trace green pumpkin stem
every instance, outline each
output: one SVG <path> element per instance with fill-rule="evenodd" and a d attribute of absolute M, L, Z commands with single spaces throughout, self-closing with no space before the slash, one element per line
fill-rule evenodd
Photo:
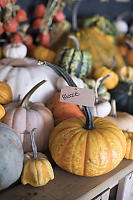
<path fill-rule="evenodd" d="M 30 134 L 32 146 L 33 154 L 34 161 L 35 160 L 37 159 L 37 147 L 35 141 L 35 134 L 37 129 L 35 128 L 33 128 Z"/>
<path fill-rule="evenodd" d="M 51 68 L 60 76 L 62 76 L 68 84 L 69 86 L 73 87 L 77 87 L 77 86 L 68 73 L 60 67 L 56 65 L 49 63 L 45 61 L 46 62 L 39 62 L 39 64 L 43 64 L 50 67 Z M 82 127 L 88 130 L 91 130 L 95 128 L 94 126 L 93 119 L 91 112 L 89 107 L 85 106 L 83 106 L 83 108 L 85 113 L 86 119 L 86 123 L 84 127 Z"/>
<path fill-rule="evenodd" d="M 80 49 L 80 45 L 78 40 L 76 36 L 72 35 L 69 35 L 68 37 L 69 39 L 73 39 L 76 45 L 76 50 L 79 50 Z"/>
<path fill-rule="evenodd" d="M 20 106 L 26 109 L 29 109 L 28 103 L 29 105 L 29 99 L 34 92 L 44 83 L 47 81 L 45 80 L 43 80 L 40 82 L 31 89 L 24 97 L 21 102 Z"/>

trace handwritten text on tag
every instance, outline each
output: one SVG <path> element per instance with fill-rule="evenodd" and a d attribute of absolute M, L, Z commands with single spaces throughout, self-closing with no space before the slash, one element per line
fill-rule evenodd
<path fill-rule="evenodd" d="M 62 102 L 75 104 L 79 105 L 84 106 L 94 107 L 95 100 L 95 96 L 94 91 L 87 88 L 81 88 L 66 86 L 65 88 L 61 89 L 60 101 Z"/>

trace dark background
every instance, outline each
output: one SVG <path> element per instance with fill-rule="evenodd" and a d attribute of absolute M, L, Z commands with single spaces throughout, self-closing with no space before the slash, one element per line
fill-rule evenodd
<path fill-rule="evenodd" d="M 80 6 L 79 13 L 78 11 L 78 16 L 82 17 L 89 16 L 90 16 L 96 13 L 99 14 L 103 15 L 111 20 L 115 19 L 117 16 L 126 11 L 132 12 L 133 14 L 133 0 L 129 0 L 129 2 L 118 2 L 114 0 L 108 0 L 108 2 L 100 2 L 100 0 L 83 0 Z M 18 4 L 22 7 L 21 8 L 26 10 L 28 14 L 29 19 L 32 19 L 32 12 L 36 5 L 40 4 L 41 3 L 47 4 L 47 0 L 18 0 Z M 71 20 L 72 8 L 71 6 L 71 9 L 69 9 L 65 8 L 64 11 L 67 17 L 67 19 Z M 130 14 L 124 18 L 127 22 L 130 18 L 130 20 L 133 20 L 133 16 Z"/>

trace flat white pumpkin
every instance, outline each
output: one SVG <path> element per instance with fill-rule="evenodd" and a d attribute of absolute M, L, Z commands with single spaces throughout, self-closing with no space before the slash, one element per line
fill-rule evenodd
<path fill-rule="evenodd" d="M 17 59 L 13 59 L 5 58 L 0 61 L 0 81 L 3 81 L 9 84 L 12 90 L 13 94 L 13 100 L 17 100 L 19 95 L 20 96 L 20 100 L 24 97 L 29 90 L 39 82 L 43 80 L 44 80 L 48 81 L 38 89 L 32 96 L 30 100 L 33 102 L 42 102 L 47 103 L 49 99 L 53 97 L 54 93 L 57 91 L 55 86 L 56 84 L 57 78 L 59 77 L 50 67 L 42 65 L 37 65 L 38 61 L 30 58 Z"/>
<path fill-rule="evenodd" d="M 14 43 L 16 44 L 12 43 L 10 44 L 8 44 L 4 46 L 2 50 L 3 52 L 3 56 L 7 58 L 22 58 L 26 57 L 27 53 L 27 48 L 24 44 L 20 43 Z"/>

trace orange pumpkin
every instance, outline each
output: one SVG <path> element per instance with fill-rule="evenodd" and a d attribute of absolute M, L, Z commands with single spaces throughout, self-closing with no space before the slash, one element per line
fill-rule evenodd
<path fill-rule="evenodd" d="M 124 134 L 126 138 L 126 149 L 125 158 L 128 159 L 133 159 L 133 132 L 125 132 L 124 130 Z"/>
<path fill-rule="evenodd" d="M 126 146 L 126 141 L 125 137 L 123 133 L 117 126 L 103 118 L 94 118 L 94 122 L 89 108 L 90 107 L 83 106 L 84 112 L 85 112 L 85 116 L 67 119 L 60 123 L 55 127 L 51 133 L 49 140 L 49 149 L 51 153 L 52 157 L 58 166 L 59 166 L 63 169 L 75 174 L 83 176 L 97 176 L 108 172 L 115 168 L 119 164 L 123 158 L 125 154 Z M 51 64 L 45 63 L 61 75 L 67 81 L 68 85 L 72 87 L 76 87 L 76 85 L 68 74 L 63 70 L 59 67 Z"/>

